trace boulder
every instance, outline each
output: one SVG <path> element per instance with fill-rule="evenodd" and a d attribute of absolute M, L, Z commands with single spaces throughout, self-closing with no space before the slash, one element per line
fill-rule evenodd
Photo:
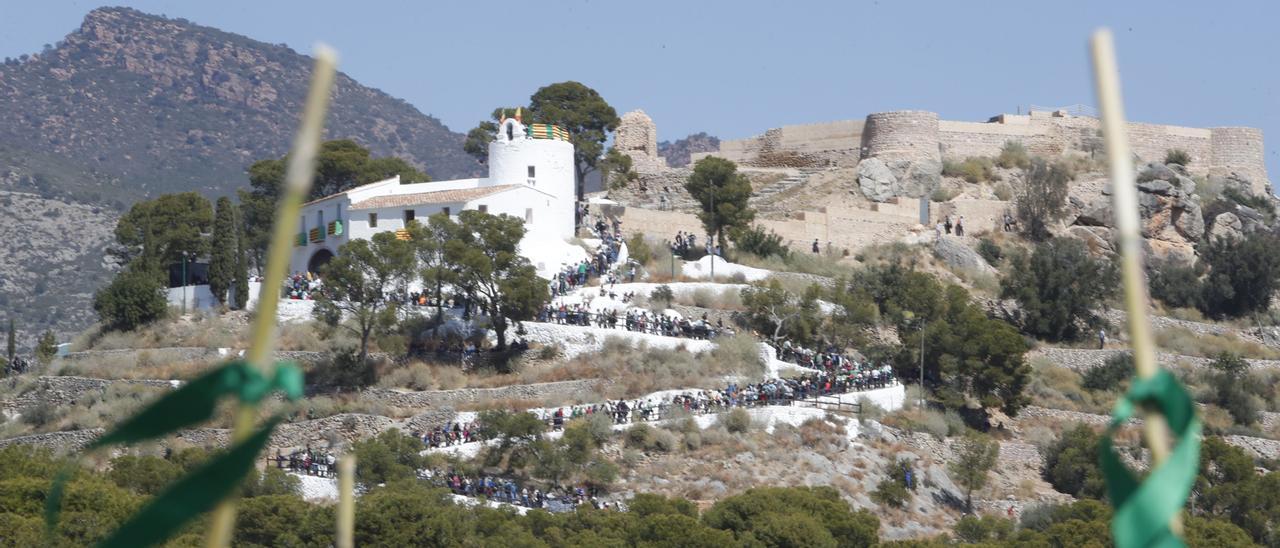
<path fill-rule="evenodd" d="M 1073 226 L 1068 228 L 1066 234 L 1071 237 L 1081 240 L 1090 251 L 1095 254 L 1106 255 L 1110 256 L 1115 254 L 1115 246 L 1112 240 L 1112 233 L 1111 229 L 1105 227 L 1091 226 Z"/>
<path fill-rule="evenodd" d="M 1174 179 L 1179 176 L 1179 173 L 1169 166 L 1158 162 L 1153 162 L 1145 165 L 1139 172 L 1137 179 L 1140 182 L 1159 180 L 1169 181 Z"/>
<path fill-rule="evenodd" d="M 1112 227 L 1114 222 L 1114 218 L 1111 199 L 1106 198 L 1101 198 L 1093 201 L 1084 207 L 1075 220 L 1075 224 L 1087 226 Z"/>
<path fill-rule="evenodd" d="M 884 202 L 896 196 L 895 191 L 898 187 L 898 179 L 882 160 L 873 157 L 861 161 L 857 168 L 857 176 L 860 189 L 865 197 L 875 202 Z"/>
<path fill-rule="evenodd" d="M 1169 196 L 1174 195 L 1177 191 L 1173 184 L 1165 180 L 1158 179 L 1140 183 L 1139 182 L 1138 187 L 1140 191 L 1165 196 Z"/>
<path fill-rule="evenodd" d="M 1177 231 L 1186 239 L 1193 242 L 1200 240 L 1204 236 L 1205 228 L 1202 210 L 1198 202 L 1183 199 L 1173 211 L 1173 224 Z"/>
<path fill-rule="evenodd" d="M 1219 238 L 1237 239 L 1243 237 L 1243 224 L 1239 217 L 1229 211 L 1218 215 L 1213 220 L 1212 225 L 1209 231 L 1208 239 L 1212 241 Z"/>
<path fill-rule="evenodd" d="M 996 271 L 981 255 L 964 243 L 963 239 L 944 235 L 936 240 L 933 247 L 933 251 L 936 256 L 950 267 L 970 271 L 995 275 Z"/>
<path fill-rule="evenodd" d="M 897 184 L 894 190 L 895 195 L 916 198 L 929 195 L 941 185 L 942 162 L 931 160 L 918 160 L 912 161 L 902 160 L 900 161 L 893 161 L 886 164 L 889 169 L 896 177 Z"/>

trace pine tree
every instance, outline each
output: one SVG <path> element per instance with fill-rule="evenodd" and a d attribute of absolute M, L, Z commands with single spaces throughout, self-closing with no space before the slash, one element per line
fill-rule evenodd
<path fill-rule="evenodd" d="M 236 254 L 234 300 L 234 308 L 243 310 L 247 305 L 250 291 L 249 280 L 249 272 L 245 230 L 243 224 L 243 219 L 238 206 L 235 210 L 236 230 Z"/>
<path fill-rule="evenodd" d="M 235 281 L 236 263 L 236 234 L 235 215 L 231 201 L 226 197 L 222 197 L 217 200 L 209 266 L 209 282 L 210 290 L 220 305 L 226 303 L 227 293 Z"/>

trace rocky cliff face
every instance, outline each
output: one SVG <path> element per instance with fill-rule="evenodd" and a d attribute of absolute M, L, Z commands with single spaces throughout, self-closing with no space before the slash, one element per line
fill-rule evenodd
<path fill-rule="evenodd" d="M 691 160 L 691 153 L 710 152 L 719 150 L 720 139 L 704 132 L 700 132 L 672 142 L 664 141 L 658 143 L 658 154 L 664 157 L 669 167 L 684 167 L 689 165 Z"/>
<path fill-rule="evenodd" d="M 103 252 L 111 237 L 117 215 L 136 200 L 167 192 L 197 190 L 211 197 L 229 194 L 248 183 L 244 170 L 255 160 L 283 155 L 289 147 L 309 76 L 311 60 L 283 45 L 273 45 L 177 19 L 167 19 L 124 8 L 103 8 L 89 12 L 80 27 L 45 52 L 0 63 L 0 213 L 6 221 L 0 228 L 0 310 L 15 316 L 26 348 L 38 332 L 50 327 L 64 339 L 92 322 L 91 294 L 111 277 Z M 376 154 L 400 156 L 438 179 L 478 175 L 481 167 L 461 150 L 462 138 L 409 104 L 339 74 L 326 137 L 355 139 Z"/>

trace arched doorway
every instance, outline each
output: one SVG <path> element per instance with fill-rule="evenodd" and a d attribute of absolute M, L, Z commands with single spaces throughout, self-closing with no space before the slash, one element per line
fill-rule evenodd
<path fill-rule="evenodd" d="M 333 259 L 334 255 L 330 250 L 322 248 L 314 253 L 310 260 L 309 260 L 307 268 L 309 272 L 318 274 L 321 268 Z"/>

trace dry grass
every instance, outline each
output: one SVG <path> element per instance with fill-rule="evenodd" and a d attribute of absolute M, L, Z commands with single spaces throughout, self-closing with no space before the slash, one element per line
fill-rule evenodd
<path fill-rule="evenodd" d="M 1161 351 L 1177 354 L 1213 358 L 1224 352 L 1228 352 L 1248 358 L 1263 359 L 1280 359 L 1280 351 L 1251 341 L 1242 340 L 1234 335 L 1197 334 L 1188 329 L 1180 327 L 1158 329 L 1155 334 L 1156 344 Z"/>
<path fill-rule="evenodd" d="M 1107 414 L 1116 396 L 1113 392 L 1091 392 L 1083 388 L 1081 375 L 1070 369 L 1056 364 L 1046 359 L 1038 357 L 1031 360 L 1033 372 L 1028 389 L 1028 397 L 1037 405 L 1049 408 L 1100 414 Z"/>

